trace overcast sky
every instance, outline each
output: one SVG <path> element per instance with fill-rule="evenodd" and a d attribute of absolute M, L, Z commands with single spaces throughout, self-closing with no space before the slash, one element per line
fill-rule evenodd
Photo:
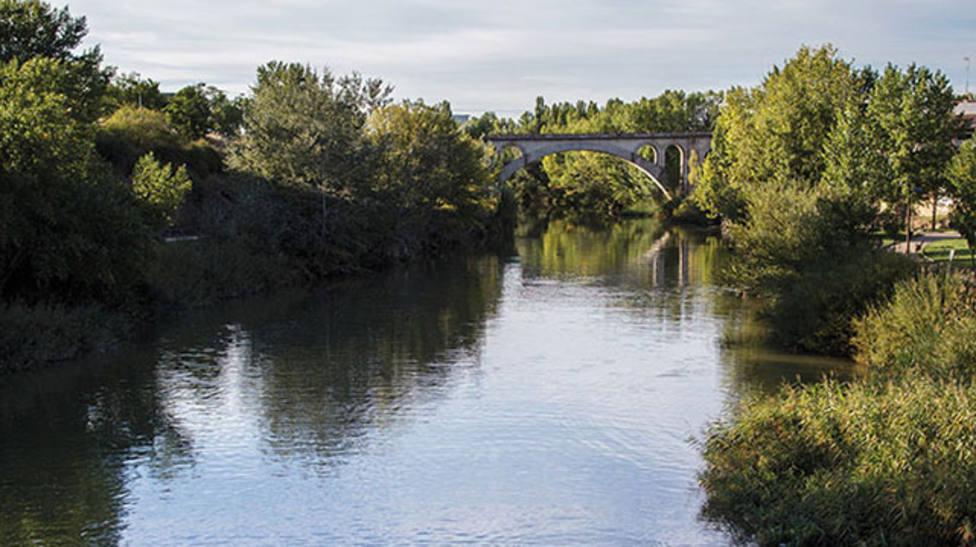
<path fill-rule="evenodd" d="M 538 94 L 550 100 L 598 100 L 652 96 L 668 88 L 702 90 L 757 84 L 773 64 L 780 64 L 802 44 L 834 43 L 844 56 L 861 64 L 908 63 L 913 61 L 943 70 L 961 93 L 966 81 L 966 55 L 976 58 L 976 0 L 318 0 L 74 0 L 68 4 L 73 14 L 87 16 L 90 30 L 89 43 L 100 43 L 108 64 L 158 80 L 167 91 L 199 80 L 236 92 L 247 91 L 258 65 L 273 59 L 305 62 L 343 72 L 355 70 L 394 83 L 397 98 L 449 99 L 457 112 L 479 113 L 489 109 L 509 116 L 530 108 Z M 972 85 L 976 89 L 976 65 Z"/>

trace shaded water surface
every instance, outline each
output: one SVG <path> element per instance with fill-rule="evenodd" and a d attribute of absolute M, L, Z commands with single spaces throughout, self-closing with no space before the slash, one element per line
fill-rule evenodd
<path fill-rule="evenodd" d="M 793 361 L 755 347 L 726 350 L 722 341 L 748 324 L 746 311 L 715 280 L 725 255 L 716 238 L 679 232 L 664 233 L 649 221 L 634 221 L 601 231 L 553 225 L 540 237 L 517 239 L 517 255 L 470 258 L 408 268 L 310 293 L 283 293 L 200 313 L 162 331 L 147 344 L 123 354 L 44 373 L 0 379 L 0 544 L 41 543 L 145 544 L 420 543 L 468 542 L 568 544 L 726 544 L 728 538 L 697 519 L 703 497 L 695 481 L 702 460 L 691 438 L 700 436 L 709 421 L 726 415 L 733 401 L 750 390 L 775 388 L 782 380 L 819 377 L 832 363 Z"/>

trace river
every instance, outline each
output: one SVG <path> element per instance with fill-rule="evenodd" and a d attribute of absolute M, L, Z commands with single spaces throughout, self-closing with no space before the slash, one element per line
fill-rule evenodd
<path fill-rule="evenodd" d="M 727 255 L 719 239 L 709 235 L 661 229 L 649 220 L 633 220 L 602 231 L 553 223 L 539 236 L 517 238 L 513 252 L 410 266 L 313 291 L 293 291 L 237 302 L 187 316 L 133 348 L 56 370 L 0 378 L 0 544 L 357 544 L 473 542 L 499 544 L 728 544 L 728 536 L 697 517 L 704 498 L 695 478 L 703 463 L 697 443 L 712 420 L 727 416 L 737 399 L 754 390 L 772 390 L 784 380 L 815 379 L 843 363 L 778 355 L 757 345 L 747 309 L 716 280 Z"/>

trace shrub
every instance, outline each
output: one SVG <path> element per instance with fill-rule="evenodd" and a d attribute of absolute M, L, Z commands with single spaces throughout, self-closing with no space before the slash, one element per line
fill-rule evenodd
<path fill-rule="evenodd" d="M 151 213 L 153 223 L 163 229 L 169 225 L 187 193 L 192 189 L 192 183 L 183 165 L 177 168 L 159 163 L 151 152 L 138 160 L 133 170 L 132 183 L 132 189 L 135 194 Z"/>
<path fill-rule="evenodd" d="M 0 306 L 0 374 L 12 372 L 73 359 L 91 351 L 104 350 L 114 346 L 131 331 L 132 325 L 128 317 L 120 313 L 108 311 L 104 306 L 95 304 L 73 307 L 61 305 L 39 305 L 11 304 Z"/>
<path fill-rule="evenodd" d="M 305 280 L 301 268 L 280 253 L 265 249 L 254 249 L 249 241 L 230 239 L 206 239 L 198 241 L 177 242 L 164 245 L 159 252 L 159 258 L 153 265 L 148 276 L 148 282 L 156 299 L 168 306 L 183 308 L 199 307 L 231 298 L 245 296 L 300 283 Z"/>
<path fill-rule="evenodd" d="M 95 161 L 90 124 L 71 118 L 71 103 L 59 87 L 59 81 L 66 78 L 64 65 L 47 59 L 35 59 L 20 65 L 14 62 L 0 67 L 0 173 L 0 297 L 7 301 L 18 299 L 33 301 L 44 298 L 72 300 L 115 295 L 139 281 L 146 262 L 151 259 L 152 242 L 133 196 L 122 182 L 108 173 Z"/>
<path fill-rule="evenodd" d="M 870 238 L 867 227 L 874 214 L 857 193 L 848 193 L 826 186 L 805 190 L 792 183 L 772 183 L 751 190 L 746 219 L 731 225 L 730 230 L 736 252 L 727 277 L 747 294 L 760 297 L 765 314 L 771 318 L 772 336 L 783 347 L 811 352 L 843 354 L 848 352 L 853 319 L 862 313 L 871 302 L 886 296 L 896 281 L 910 274 L 913 269 L 911 260 L 877 250 Z"/>
<path fill-rule="evenodd" d="M 859 250 L 822 259 L 807 265 L 779 295 L 767 311 L 772 327 L 772 337 L 774 342 L 784 347 L 834 355 L 849 355 L 852 349 L 850 341 L 854 331 L 853 322 L 874 302 L 887 296 L 897 282 L 911 275 L 915 268 L 913 261 L 904 256 L 866 247 Z"/>
<path fill-rule="evenodd" d="M 115 140 L 121 141 L 137 149 L 148 150 L 159 147 L 178 147 L 184 142 L 179 135 L 169 123 L 166 115 L 159 111 L 137 106 L 126 105 L 120 108 L 101 123 L 101 130 Z"/>
<path fill-rule="evenodd" d="M 96 146 L 99 154 L 111 163 L 121 175 L 128 176 L 132 171 L 139 158 L 151 152 L 162 162 L 179 165 L 186 165 L 198 178 L 222 171 L 223 162 L 218 152 L 204 141 L 187 142 L 169 123 L 165 114 L 155 110 L 128 105 L 122 107 L 101 123 L 96 138 Z"/>
<path fill-rule="evenodd" d="M 855 357 L 858 362 L 887 375 L 899 375 L 911 372 L 946 378 L 972 379 L 976 371 L 976 295 L 963 277 L 958 275 L 946 277 L 930 274 L 900 283 L 896 288 L 891 299 L 873 307 L 855 322 L 855 335 L 852 342 L 856 350 Z"/>
<path fill-rule="evenodd" d="M 763 545 L 897 545 L 974 544 L 976 536 L 976 387 L 943 383 L 922 376 L 896 383 L 864 383 L 845 387 L 833 382 L 800 389 L 788 388 L 772 398 L 746 400 L 734 421 L 720 423 L 709 430 L 704 449 L 707 468 L 699 478 L 709 497 L 702 513 L 707 519 L 727 527 L 742 538 Z"/>

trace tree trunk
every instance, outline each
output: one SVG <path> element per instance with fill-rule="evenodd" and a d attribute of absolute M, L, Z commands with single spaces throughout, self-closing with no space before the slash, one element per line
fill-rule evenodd
<path fill-rule="evenodd" d="M 912 205 L 909 201 L 906 211 L 906 248 L 905 255 L 911 254 L 911 245 L 912 223 Z"/>
<path fill-rule="evenodd" d="M 934 191 L 932 198 L 932 219 L 931 228 L 933 231 L 937 230 L 937 218 L 938 196 L 939 198 L 938 191 Z"/>

